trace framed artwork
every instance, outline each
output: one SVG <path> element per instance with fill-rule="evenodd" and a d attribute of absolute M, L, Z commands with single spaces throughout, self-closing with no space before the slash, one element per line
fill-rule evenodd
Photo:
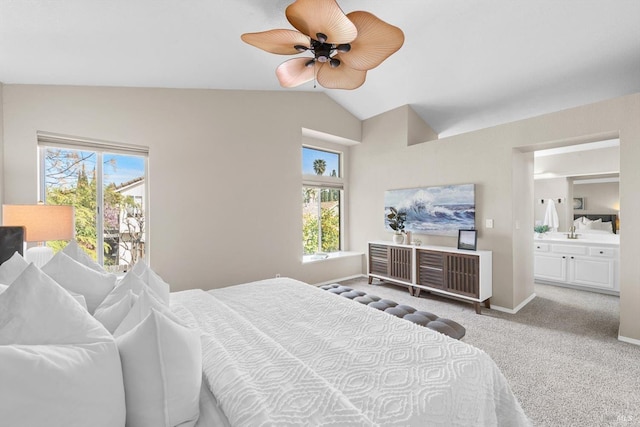
<path fill-rule="evenodd" d="M 574 197 L 573 200 L 573 209 L 576 210 L 582 210 L 586 209 L 585 204 L 585 199 L 582 197 Z"/>
<path fill-rule="evenodd" d="M 385 191 L 384 201 L 385 205 L 385 228 L 391 230 L 387 216 L 393 208 L 400 212 L 406 212 L 406 217 L 404 224 L 406 230 L 419 234 L 453 236 L 458 236 L 458 229 L 475 229 L 475 184 L 470 184 L 438 186 Z"/>
<path fill-rule="evenodd" d="M 471 250 L 475 251 L 477 246 L 477 230 L 458 230 L 458 244 L 456 248 L 466 250 Z"/>

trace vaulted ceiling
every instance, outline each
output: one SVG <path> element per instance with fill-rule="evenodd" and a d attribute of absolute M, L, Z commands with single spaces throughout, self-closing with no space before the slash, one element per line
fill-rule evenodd
<path fill-rule="evenodd" d="M 48 84 L 286 91 L 295 90 L 323 92 L 362 120 L 408 103 L 442 137 L 628 94 L 640 92 L 640 0 L 489 0 L 337 0 L 344 11 L 365 10 L 404 30 L 405 46 L 369 73 L 363 86 L 355 90 L 329 90 L 309 83 L 295 89 L 281 89 L 275 76 L 275 67 L 289 57 L 266 53 L 240 41 L 240 34 L 278 28 L 292 28 L 283 13 L 290 0 L 0 0 L 0 82 L 11 84 Z"/>

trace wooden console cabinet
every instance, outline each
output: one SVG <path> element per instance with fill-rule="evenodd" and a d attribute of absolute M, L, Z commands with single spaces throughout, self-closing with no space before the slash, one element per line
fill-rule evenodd
<path fill-rule="evenodd" d="M 480 303 L 484 302 L 486 307 L 490 309 L 490 299 L 492 295 L 492 253 L 488 251 L 468 251 L 445 247 L 399 245 L 389 242 L 370 242 L 368 255 L 369 267 L 368 273 L 369 283 L 375 278 L 406 286 L 411 294 L 417 297 L 424 290 L 473 302 L 477 313 L 480 313 Z"/>

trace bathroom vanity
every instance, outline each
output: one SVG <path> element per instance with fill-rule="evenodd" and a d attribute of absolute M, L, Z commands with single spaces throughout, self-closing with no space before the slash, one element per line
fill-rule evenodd
<path fill-rule="evenodd" d="M 582 234 L 578 232 L 578 236 L 575 240 L 567 238 L 567 233 L 546 233 L 540 238 L 534 238 L 534 274 L 536 282 L 567 286 L 605 293 L 619 295 L 619 275 L 618 271 L 619 257 L 619 235 L 613 234 Z"/>

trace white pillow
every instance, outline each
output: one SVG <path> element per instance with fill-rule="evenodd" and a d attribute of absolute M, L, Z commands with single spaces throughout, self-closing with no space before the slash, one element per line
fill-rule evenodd
<path fill-rule="evenodd" d="M 89 313 L 93 314 L 96 309 L 114 287 L 116 280 L 116 276 L 112 274 L 98 272 L 87 267 L 71 258 L 63 252 L 58 252 L 49 262 L 42 267 L 42 271 L 51 277 L 67 290 L 81 294 L 85 297 Z"/>
<path fill-rule="evenodd" d="M 15 252 L 13 256 L 0 266 L 0 280 L 10 284 L 24 271 L 29 264 L 18 252 Z M 72 297 L 86 310 L 87 308 L 85 297 L 79 294 L 69 291 Z M 0 292 L 4 291 L 0 286 Z M 0 285 L 1 286 L 7 287 L 7 285 Z"/>
<path fill-rule="evenodd" d="M 110 333 L 113 333 L 127 315 L 139 297 L 133 291 L 128 290 L 120 295 L 120 299 L 109 304 L 102 303 L 94 312 L 94 317 L 101 322 Z"/>
<path fill-rule="evenodd" d="M 611 221 L 607 222 L 602 222 L 600 226 L 600 230 L 606 231 L 610 233 L 613 233 L 613 226 Z"/>
<path fill-rule="evenodd" d="M 140 277 L 145 283 L 151 287 L 157 297 L 166 304 L 168 305 L 170 301 L 170 286 L 146 264 L 145 260 L 139 260 L 134 266 L 131 271 L 132 272 Z"/>
<path fill-rule="evenodd" d="M 124 427 L 126 415 L 121 363 L 117 347 L 113 339 L 103 326 L 89 315 L 69 294 L 49 277 L 31 263 L 24 271 L 0 297 L 0 397 L 0 411 L 3 426 L 69 426 Z"/>
<path fill-rule="evenodd" d="M 83 307 L 83 309 L 88 311 L 85 297 L 83 295 L 79 294 L 70 291 L 66 291 Z"/>
<path fill-rule="evenodd" d="M 129 271 L 120 281 L 97 308 L 94 313 L 94 317 L 101 321 L 108 330 L 113 333 L 127 315 L 137 300 L 142 291 L 146 289 L 155 298 L 160 299 L 143 280 L 132 271 Z M 137 322 L 129 327 L 130 329 L 142 320 L 148 314 L 148 310 L 144 317 L 140 318 Z"/>
<path fill-rule="evenodd" d="M 15 252 L 10 258 L 0 265 L 0 283 L 4 284 L 9 285 L 22 273 L 29 263 L 21 256 L 19 252 Z"/>
<path fill-rule="evenodd" d="M 68 256 L 93 270 L 100 272 L 105 272 L 104 268 L 94 261 L 78 244 L 76 240 L 71 240 L 65 247 L 62 251 Z"/>
<path fill-rule="evenodd" d="M 137 326 L 139 324 L 154 310 L 161 312 L 170 317 L 175 321 L 180 322 L 171 312 L 168 306 L 158 299 L 155 296 L 149 289 L 144 289 L 139 295 L 137 300 L 128 313 L 116 329 L 113 334 L 116 338 L 126 333 Z"/>
<path fill-rule="evenodd" d="M 126 403 L 126 427 L 145 427 L 172 426 L 189 427 L 194 426 L 199 416 L 199 399 L 202 376 L 202 362 L 200 334 L 197 330 L 187 328 L 169 318 L 155 309 L 136 327 L 116 340 L 120 352 L 124 380 Z"/>
<path fill-rule="evenodd" d="M 139 276 L 141 276 L 147 270 L 148 266 L 145 261 L 144 259 L 139 259 L 134 265 L 130 271 Z"/>

